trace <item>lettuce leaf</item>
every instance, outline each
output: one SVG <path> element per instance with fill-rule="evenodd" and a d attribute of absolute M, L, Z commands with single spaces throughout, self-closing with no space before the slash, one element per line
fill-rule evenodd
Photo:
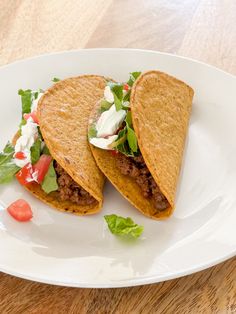
<path fill-rule="evenodd" d="M 136 135 L 134 131 L 131 127 L 128 126 L 128 123 L 127 126 L 127 140 L 130 148 L 133 153 L 137 153 L 138 149 L 138 146 L 137 139 Z"/>
<path fill-rule="evenodd" d="M 128 85 L 132 87 L 136 79 L 140 76 L 141 72 L 132 72 L 131 74 L 130 72 L 130 77 L 128 82 L 127 83 Z"/>
<path fill-rule="evenodd" d="M 22 118 L 25 113 L 29 113 L 31 112 L 31 108 L 33 100 L 37 99 L 39 94 L 45 92 L 41 89 L 40 89 L 37 91 L 33 91 L 29 89 L 25 90 L 20 89 L 19 91 L 18 89 L 18 95 L 22 96 L 21 97 L 22 109 Z"/>
<path fill-rule="evenodd" d="M 29 90 L 24 90 L 20 89 L 17 94 L 21 96 L 22 110 L 22 118 L 25 113 L 29 113 L 31 112 L 32 96 L 32 90 L 28 89 Z"/>
<path fill-rule="evenodd" d="M 116 107 L 116 111 L 118 111 L 122 109 L 123 92 L 123 85 L 122 85 L 119 83 L 115 83 L 111 82 L 109 85 L 113 94 L 114 98 L 114 103 Z"/>
<path fill-rule="evenodd" d="M 14 147 L 8 142 L 5 147 L 2 153 L 0 153 L 0 184 L 10 182 L 14 177 L 14 176 L 20 169 L 19 167 L 15 165 L 15 164 L 12 160 L 14 153 Z"/>
<path fill-rule="evenodd" d="M 109 110 L 112 105 L 113 104 L 109 102 L 104 99 L 104 100 L 101 101 L 101 112 L 103 112 Z"/>
<path fill-rule="evenodd" d="M 144 229 L 144 227 L 140 225 L 134 223 L 134 221 L 129 217 L 125 218 L 121 216 L 118 216 L 114 214 L 110 214 L 112 215 L 105 215 L 104 218 L 108 225 L 108 227 L 112 234 L 134 238 L 139 238 L 142 233 Z"/>
<path fill-rule="evenodd" d="M 51 161 L 47 174 L 45 176 L 41 186 L 42 188 L 47 194 L 53 191 L 59 190 L 58 189 L 57 178 L 55 170 L 53 165 L 53 161 Z"/>
<path fill-rule="evenodd" d="M 40 137 L 38 137 L 36 141 L 34 143 L 30 150 L 31 152 L 31 163 L 34 164 L 39 160 L 41 151 L 41 145 L 42 141 Z"/>
<path fill-rule="evenodd" d="M 97 131 L 95 125 L 96 124 L 92 124 L 89 129 L 88 134 L 88 138 L 90 139 L 96 137 L 97 137 Z"/>
<path fill-rule="evenodd" d="M 55 76 L 52 80 L 52 82 L 56 83 L 56 82 L 60 81 L 60 79 L 56 77 Z"/>

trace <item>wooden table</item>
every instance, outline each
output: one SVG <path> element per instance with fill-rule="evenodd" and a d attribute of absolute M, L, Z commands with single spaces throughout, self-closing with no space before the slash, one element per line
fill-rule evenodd
<path fill-rule="evenodd" d="M 1 0 L 0 19 L 0 64 L 4 64 L 20 59 L 48 52 L 89 47 L 132 47 L 158 50 L 191 57 L 209 63 L 236 75 L 236 0 L 230 0 L 81 0 L 75 1 L 61 0 Z M 193 275 L 170 281 L 153 285 L 121 289 L 80 289 L 59 287 L 31 282 L 0 273 L 0 313 L 143 313 L 231 313 L 236 312 L 236 259 L 232 259 L 219 265 Z"/>

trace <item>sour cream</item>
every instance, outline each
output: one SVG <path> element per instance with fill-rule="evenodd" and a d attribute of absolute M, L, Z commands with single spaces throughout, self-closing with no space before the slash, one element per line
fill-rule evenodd
<path fill-rule="evenodd" d="M 123 110 L 116 111 L 116 109 L 115 105 L 112 105 L 109 110 L 103 112 L 98 120 L 96 124 L 97 136 L 97 137 L 101 138 L 102 137 L 106 137 L 114 134 L 119 128 L 124 120 L 126 116 L 126 112 L 127 111 Z"/>
<path fill-rule="evenodd" d="M 109 102 L 112 103 L 114 103 L 114 96 L 111 90 L 110 86 L 106 86 L 104 92 L 104 99 Z"/>
<path fill-rule="evenodd" d="M 118 136 L 119 135 L 113 135 L 106 138 L 91 138 L 90 141 L 91 144 L 102 149 L 110 150 L 113 149 L 108 146 L 113 143 L 113 142 L 117 140 Z"/>
<path fill-rule="evenodd" d="M 32 102 L 31 108 L 31 112 L 38 110 L 37 109 L 38 103 L 43 94 L 44 93 L 39 93 L 37 99 L 34 99 Z"/>
<path fill-rule="evenodd" d="M 21 127 L 21 136 L 17 139 L 15 147 L 15 153 L 19 152 L 23 152 L 26 158 L 22 159 L 14 158 L 13 160 L 15 164 L 19 167 L 24 167 L 27 163 L 31 162 L 31 154 L 30 150 L 34 143 L 38 135 L 38 125 L 34 122 L 32 118 L 31 117 L 27 120 L 26 124 Z"/>

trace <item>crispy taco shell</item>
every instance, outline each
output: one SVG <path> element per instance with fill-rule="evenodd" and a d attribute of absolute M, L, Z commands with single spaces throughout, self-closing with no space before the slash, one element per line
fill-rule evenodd
<path fill-rule="evenodd" d="M 170 205 L 166 210 L 157 210 L 150 199 L 144 198 L 140 188 L 133 178 L 122 174 L 117 166 L 116 157 L 109 152 L 90 145 L 92 152 L 99 167 L 106 176 L 123 196 L 129 200 L 132 204 L 146 216 L 156 219 L 164 218 L 170 216 L 174 208 L 175 196 L 181 164 L 188 125 L 191 109 L 193 94 L 193 89 L 181 81 L 164 73 L 156 71 L 149 71 L 141 75 L 137 80 L 132 88 L 130 102 L 134 129 L 137 137 L 140 150 L 147 166 L 155 181 L 164 195 L 167 199 Z M 96 110 L 93 111 L 93 120 L 96 115 Z"/>
<path fill-rule="evenodd" d="M 33 193 L 37 198 L 61 211 L 65 211 L 80 215 L 94 214 L 100 210 L 102 205 L 103 199 L 102 191 L 104 183 L 104 177 L 97 166 L 91 153 L 87 139 L 87 132 L 89 115 L 96 102 L 102 97 L 105 86 L 105 80 L 103 77 L 94 75 L 84 75 L 59 81 L 46 91 L 39 101 L 37 112 L 41 132 L 45 142 L 52 156 L 59 164 L 72 178 L 72 179 L 91 195 L 97 201 L 88 205 L 79 205 L 70 201 L 62 201 L 59 196 L 59 192 L 53 192 L 46 194 L 37 183 L 26 186 L 26 189 Z"/>

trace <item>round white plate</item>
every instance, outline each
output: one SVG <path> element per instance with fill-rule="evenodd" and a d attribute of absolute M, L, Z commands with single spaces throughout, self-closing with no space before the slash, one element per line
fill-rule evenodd
<path fill-rule="evenodd" d="M 0 186 L 0 270 L 20 277 L 53 284 L 83 287 L 123 287 L 157 282 L 185 275 L 207 268 L 233 256 L 236 251 L 236 144 L 235 140 L 236 128 L 235 118 L 236 114 L 236 78 L 218 69 L 192 60 L 158 52 L 126 49 L 92 49 L 51 54 L 17 62 L 0 68 L 0 149 L 12 137 L 19 123 L 21 111 L 20 100 L 17 92 L 19 88 L 27 89 L 48 88 L 53 77 L 65 78 L 89 73 L 105 75 L 121 81 L 127 80 L 129 72 L 156 69 L 166 72 L 183 80 L 194 88 L 195 94 L 191 119 L 177 198 L 176 209 L 172 217 L 164 221 L 154 221 L 143 216 L 133 207 L 107 182 L 104 192 L 105 200 L 102 213 L 89 217 L 79 217 L 57 211 L 45 205 L 26 192 L 20 185 L 15 182 L 6 186 Z M 143 225 L 145 229 L 142 238 L 134 242 L 125 242 L 112 235 L 106 228 L 103 216 L 110 213 L 132 217 L 135 222 Z M 3 209 L 16 198 L 23 198 L 29 201 L 34 211 L 34 219 L 28 223 L 17 223 Z"/>

